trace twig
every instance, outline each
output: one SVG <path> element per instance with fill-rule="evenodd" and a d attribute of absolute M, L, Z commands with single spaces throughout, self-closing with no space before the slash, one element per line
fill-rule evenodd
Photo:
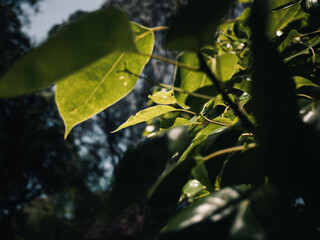
<path fill-rule="evenodd" d="M 211 120 L 206 117 L 200 112 L 201 117 L 202 117 L 207 121 L 211 123 L 212 123 L 224 126 L 231 126 L 231 124 L 228 124 L 216 121 L 212 120 Z"/>
<path fill-rule="evenodd" d="M 240 146 L 232 147 L 220 150 L 210 154 L 204 157 L 196 159 L 198 163 L 199 164 L 200 164 L 211 159 L 224 154 L 240 151 L 245 150 L 251 149 L 256 147 L 258 145 L 254 143 L 252 143 L 244 146 Z"/>
<path fill-rule="evenodd" d="M 210 100 L 216 98 L 214 97 L 198 93 L 190 92 L 185 90 L 181 88 L 176 87 L 166 84 L 162 83 L 158 83 L 146 77 L 142 76 L 139 75 L 132 72 L 128 69 L 124 69 L 126 70 L 122 71 L 127 73 L 143 79 L 150 83 L 150 84 L 176 91 L 188 94 L 195 97 L 201 98 L 206 100 Z"/>
<path fill-rule="evenodd" d="M 222 96 L 225 102 L 229 105 L 231 109 L 235 111 L 235 113 L 240 119 L 244 127 L 248 130 L 253 133 L 255 133 L 255 128 L 254 126 L 246 116 L 242 109 L 235 103 L 234 103 L 220 83 L 216 78 L 211 70 L 207 65 L 203 56 L 201 52 L 197 52 L 200 64 L 200 69 L 205 73 L 206 73 L 209 78 L 213 83 L 217 89 L 218 91 Z"/>
<path fill-rule="evenodd" d="M 192 71 L 199 72 L 200 70 L 199 68 L 195 68 L 191 66 L 181 63 L 175 60 L 170 59 L 165 57 L 151 54 L 142 52 L 135 52 L 138 54 L 142 56 L 146 56 L 163 62 L 171 64 L 175 66 L 176 66 Z"/>

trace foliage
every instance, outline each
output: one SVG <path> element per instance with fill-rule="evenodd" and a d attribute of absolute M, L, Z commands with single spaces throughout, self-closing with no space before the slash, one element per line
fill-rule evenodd
<path fill-rule="evenodd" d="M 151 57 L 176 66 L 173 85 L 157 84 L 168 91 L 155 92 L 151 97 L 155 105 L 141 111 L 120 126 L 117 130 L 145 121 L 149 124 L 146 129 L 148 136 L 137 148 L 128 151 L 120 163 L 116 173 L 114 187 L 104 216 L 111 221 L 136 204 L 145 203 L 143 229 L 136 235 L 137 239 L 179 239 L 193 239 L 210 235 L 219 239 L 315 239 L 319 236 L 320 218 L 319 196 L 315 193 L 319 182 L 319 164 L 317 148 L 320 138 L 318 126 L 319 116 L 319 50 L 320 42 L 317 10 L 305 11 L 305 1 L 276 0 L 256 1 L 248 6 L 239 17 L 232 19 L 223 18 L 229 8 L 239 1 L 193 1 L 182 7 L 172 19 L 168 30 L 164 27 L 147 28 L 127 21 L 121 11 L 113 9 L 96 12 L 80 20 L 17 62 L 0 80 L 2 89 L 10 89 L 10 95 L 6 95 L 6 91 L 0 91 L 1 98 L 27 93 L 55 80 L 58 89 L 56 95 L 57 105 L 66 125 L 66 137 L 74 125 L 80 123 L 118 101 L 131 91 L 147 61 Z M 167 30 L 168 34 L 164 45 L 170 49 L 182 51 L 176 61 L 152 54 L 153 31 Z M 59 48 L 64 43 L 70 45 L 83 34 L 82 30 L 91 32 L 85 40 L 78 41 L 74 49 Z M 88 29 L 88 23 L 95 23 L 95 19 L 106 19 L 118 24 L 98 22 L 95 29 Z M 68 70 L 59 69 L 67 56 Z M 43 54 L 47 57 L 38 68 L 36 64 Z M 69 61 L 81 61 L 79 65 L 69 65 Z M 15 92 L 15 84 L 21 83 Z M 57 63 L 60 54 L 62 61 Z M 45 71 L 50 66 L 51 71 Z"/>

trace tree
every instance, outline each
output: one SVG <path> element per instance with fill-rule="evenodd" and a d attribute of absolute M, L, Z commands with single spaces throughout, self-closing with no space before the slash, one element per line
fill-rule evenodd
<path fill-rule="evenodd" d="M 113 187 L 104 216 L 110 222 L 135 209 L 143 213 L 143 225 L 127 234 L 138 239 L 193 239 L 210 236 L 219 239 L 317 239 L 319 235 L 319 197 L 316 192 L 319 181 L 319 164 L 317 148 L 320 138 L 317 126 L 318 116 L 319 38 L 318 13 L 312 5 L 312 11 L 306 10 L 305 1 L 285 1 L 267 0 L 255 1 L 247 7 L 239 17 L 230 20 L 225 18 L 229 11 L 238 1 L 195 1 L 182 5 L 176 0 L 179 11 L 172 17 L 169 27 L 160 26 L 149 28 L 129 21 L 121 10 L 110 8 L 87 15 L 17 62 L 0 80 L 0 97 L 12 97 L 29 93 L 53 82 L 57 85 L 56 100 L 59 111 L 65 123 L 65 138 L 69 135 L 74 127 L 125 97 L 133 88 L 150 58 L 156 59 L 175 66 L 175 72 L 173 85 L 149 81 L 168 90 L 155 92 L 150 98 L 153 102 L 151 106 L 137 113 L 117 128 L 115 132 L 142 122 L 148 122 L 145 139 L 134 148 L 128 150 L 119 163 Z M 181 52 L 175 60 L 153 54 L 154 35 L 155 31 L 167 31 L 164 45 L 168 50 Z M 13 87 L 12 78 L 20 85 L 19 90 Z M 33 75 L 33 83 L 27 81 Z"/>

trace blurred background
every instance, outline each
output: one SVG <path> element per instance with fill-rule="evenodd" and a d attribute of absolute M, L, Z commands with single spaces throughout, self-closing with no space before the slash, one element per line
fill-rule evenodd
<path fill-rule="evenodd" d="M 103 212 L 112 183 L 113 173 L 119 159 L 128 148 L 135 145 L 141 138 L 144 128 L 143 124 L 113 134 L 109 133 L 115 129 L 132 115 L 146 106 L 148 102 L 148 96 L 154 87 L 141 78 L 134 90 L 125 98 L 111 107 L 73 129 L 67 140 L 64 140 L 64 126 L 56 107 L 54 99 L 54 86 L 24 97 L 0 101 L 0 239 L 9 240 L 13 239 L 26 240 L 59 239 L 128 239 L 141 225 L 139 215 L 128 213 L 125 223 L 106 223 L 103 219 Z M 166 25 L 166 21 L 176 10 L 175 0 L 150 0 L 146 1 L 130 0 L 0 0 L 0 74 L 4 73 L 16 59 L 58 32 L 68 24 L 91 11 L 112 6 L 120 8 L 128 15 L 129 19 L 150 27 Z M 151 59 L 142 75 L 156 82 L 171 83 L 174 71 L 173 67 Z M 171 58 L 176 57 L 160 47 L 164 36 L 164 32 L 156 32 L 155 54 Z"/>

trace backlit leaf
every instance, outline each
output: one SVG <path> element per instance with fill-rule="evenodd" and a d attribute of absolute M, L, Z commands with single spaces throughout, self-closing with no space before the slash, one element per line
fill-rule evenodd
<path fill-rule="evenodd" d="M 133 40 L 129 22 L 126 17 L 120 10 L 114 9 L 108 9 L 95 12 L 81 18 L 77 21 L 71 24 L 65 29 L 38 47 L 32 50 L 22 58 L 15 62 L 13 66 L 0 78 L 0 98 L 7 98 L 27 94 L 45 87 L 79 70 L 100 58 L 107 55 L 116 50 L 123 51 L 135 51 L 136 49 Z"/>
<path fill-rule="evenodd" d="M 158 105 L 156 106 L 150 107 L 139 112 L 135 115 L 130 117 L 127 121 L 120 126 L 114 131 L 112 132 L 116 132 L 124 128 L 140 123 L 145 122 L 149 120 L 169 112 L 174 111 L 178 111 L 180 110 L 173 107 L 164 105 Z"/>
<path fill-rule="evenodd" d="M 167 92 L 161 91 L 156 93 L 151 96 L 149 94 L 149 98 L 154 102 L 158 104 L 175 104 L 176 102 L 176 100 L 173 95 L 173 90 Z"/>
<path fill-rule="evenodd" d="M 59 111 L 64 121 L 66 129 L 65 138 L 73 127 L 105 109 L 118 101 L 128 94 L 134 87 L 138 78 L 149 58 L 149 57 L 138 55 L 132 52 L 116 51 L 102 58 L 83 69 L 57 83 L 56 101 L 58 106 Z M 154 42 L 154 35 L 149 29 L 137 24 L 133 23 L 132 28 L 135 38 L 135 43 L 138 50 L 147 53 L 152 53 Z M 135 73 L 131 74 L 125 71 L 128 70 Z"/>

